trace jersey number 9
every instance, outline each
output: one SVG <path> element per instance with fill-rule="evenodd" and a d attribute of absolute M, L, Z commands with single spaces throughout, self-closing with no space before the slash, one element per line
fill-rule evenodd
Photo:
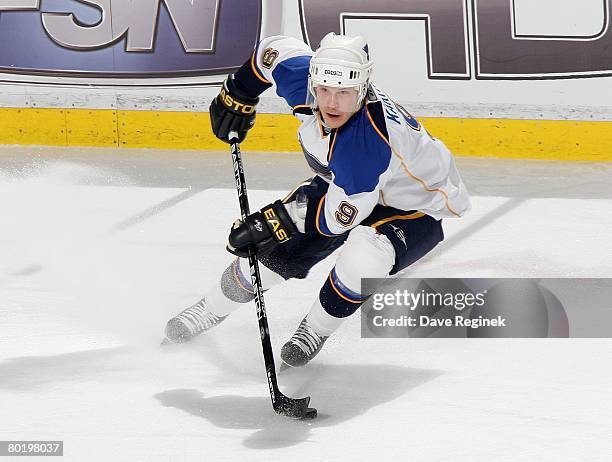
<path fill-rule="evenodd" d="M 338 209 L 335 213 L 335 219 L 340 225 L 344 227 L 348 227 L 353 224 L 358 213 L 358 209 L 354 206 L 346 201 L 342 201 L 338 207 Z"/>

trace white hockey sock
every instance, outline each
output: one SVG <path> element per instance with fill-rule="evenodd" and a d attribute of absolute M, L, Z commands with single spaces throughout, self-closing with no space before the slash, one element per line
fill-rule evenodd
<path fill-rule="evenodd" d="M 221 317 L 226 316 L 244 305 L 244 303 L 238 303 L 226 297 L 221 288 L 221 284 L 218 282 L 206 293 L 205 298 L 207 308 L 216 315 Z"/>
<path fill-rule="evenodd" d="M 320 302 L 318 296 L 306 317 L 308 322 L 319 335 L 324 336 L 329 336 L 341 325 L 345 318 L 338 318 L 331 315 L 325 311 Z"/>
<path fill-rule="evenodd" d="M 208 308 L 211 312 L 219 316 L 225 316 L 236 310 L 254 299 L 253 288 L 250 281 L 250 271 L 247 259 L 239 258 L 232 263 L 222 274 L 219 282 L 217 283 L 206 293 L 205 297 Z M 282 277 L 260 264 L 260 275 L 262 279 L 262 284 L 264 291 L 284 281 Z"/>

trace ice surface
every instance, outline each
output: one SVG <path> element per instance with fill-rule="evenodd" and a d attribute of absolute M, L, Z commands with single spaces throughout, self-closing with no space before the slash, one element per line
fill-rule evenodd
<path fill-rule="evenodd" d="M 290 370 L 280 376 L 280 388 L 290 396 L 311 396 L 320 418 L 308 423 L 291 421 L 272 414 L 260 349 L 254 307 L 248 306 L 232 315 L 222 326 L 188 345 L 158 348 L 165 320 L 199 298 L 232 258 L 224 249 L 227 227 L 239 213 L 234 190 L 135 185 L 131 177 L 84 163 L 65 162 L 2 174 L 0 182 L 0 440 L 65 440 L 64 461 L 326 460 L 497 461 L 605 461 L 612 455 L 612 339 L 360 339 L 358 316 L 349 319 L 329 341 L 314 363 L 302 370 Z M 612 277 L 611 198 L 522 197 L 515 195 L 475 195 L 473 212 L 463 220 L 446 220 L 446 241 L 408 272 L 415 276 L 458 277 L 463 276 Z M 276 352 L 307 311 L 334 259 L 320 263 L 306 281 L 291 281 L 265 294 L 273 343 Z M 286 191 L 250 190 L 253 209 L 277 198 Z M 208 171 L 208 176 L 232 173 Z"/>

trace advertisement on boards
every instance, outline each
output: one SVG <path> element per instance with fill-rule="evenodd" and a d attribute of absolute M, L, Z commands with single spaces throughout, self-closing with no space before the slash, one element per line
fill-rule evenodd
<path fill-rule="evenodd" d="M 418 33 L 423 39 L 427 78 L 447 80 L 496 79 L 576 79 L 612 75 L 612 33 L 609 27 L 610 0 L 587 0 L 576 7 L 575 2 L 528 2 L 524 0 L 387 0 L 376 2 L 364 0 L 300 0 L 294 3 L 275 0 L 244 1 L 230 0 L 0 0 L 0 42 L 8 45 L 0 48 L 0 72 L 6 81 L 11 77 L 34 81 L 47 77 L 91 80 L 101 84 L 123 79 L 122 84 L 139 85 L 155 79 L 156 84 L 171 84 L 187 77 L 200 77 L 199 83 L 207 82 L 206 76 L 223 75 L 239 67 L 262 36 L 284 33 L 298 28 L 301 38 L 315 48 L 327 32 L 358 32 L 361 24 L 385 50 L 397 45 L 398 36 L 392 23 L 400 23 L 406 32 L 418 26 Z M 411 39 L 414 34 L 404 33 L 406 53 L 395 60 L 407 66 L 413 61 L 412 48 L 422 46 Z M 581 27 L 568 20 L 572 12 L 582 14 Z M 392 27 L 387 41 L 381 39 L 383 29 Z"/>

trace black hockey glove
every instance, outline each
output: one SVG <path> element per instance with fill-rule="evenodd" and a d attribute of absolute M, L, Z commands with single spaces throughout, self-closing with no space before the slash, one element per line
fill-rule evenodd
<path fill-rule="evenodd" d="M 291 239 L 298 231 L 282 202 L 278 199 L 277 201 L 248 216 L 245 221 L 237 220 L 230 231 L 227 248 L 230 253 L 242 257 L 247 257 L 249 246 L 254 245 L 258 254 L 262 255 L 268 253 L 278 245 Z"/>
<path fill-rule="evenodd" d="M 235 130 L 238 134 L 238 141 L 241 142 L 245 139 L 248 131 L 254 125 L 256 115 L 255 106 L 259 101 L 259 97 L 252 97 L 239 90 L 234 80 L 234 76 L 230 74 L 224 83 L 219 94 L 212 102 L 209 109 L 213 133 L 224 142 L 229 143 L 229 133 Z"/>

